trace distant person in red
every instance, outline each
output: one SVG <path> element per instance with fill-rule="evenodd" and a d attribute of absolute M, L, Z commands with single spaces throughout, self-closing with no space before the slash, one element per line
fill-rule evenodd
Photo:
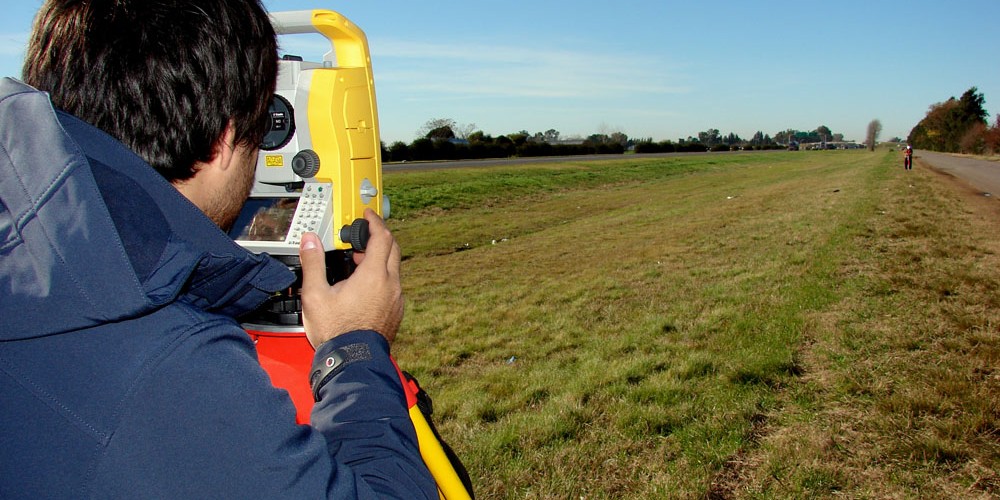
<path fill-rule="evenodd" d="M 905 170 L 912 170 L 912 159 L 913 151 L 912 146 L 908 145 L 904 151 L 904 166 Z"/>

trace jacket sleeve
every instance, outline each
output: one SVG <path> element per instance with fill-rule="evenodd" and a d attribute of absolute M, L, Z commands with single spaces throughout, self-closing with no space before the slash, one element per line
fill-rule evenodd
<path fill-rule="evenodd" d="M 398 372 L 389 357 L 389 345 L 383 336 L 373 331 L 357 331 L 334 338 L 318 348 L 314 359 L 320 362 L 333 351 L 352 353 L 346 357 L 343 369 L 334 375 L 319 391 L 320 400 L 314 406 L 311 416 L 311 425 L 326 436 L 330 454 L 352 469 L 367 489 L 380 498 L 396 495 L 419 499 L 419 491 L 427 498 L 437 498 L 436 486 L 419 453 L 416 434 L 409 416 L 405 396 Z"/>
<path fill-rule="evenodd" d="M 313 412 L 313 426 L 295 424 L 295 410 L 285 390 L 275 389 L 259 365 L 250 337 L 231 320 L 218 320 L 203 324 L 177 339 L 148 370 L 148 375 L 138 382 L 131 397 L 122 404 L 119 423 L 95 469 L 92 497 L 119 498 L 437 498 L 436 487 L 418 453 L 414 432 L 407 416 L 402 388 L 388 355 L 388 347 L 375 332 L 357 332 L 346 335 L 342 342 L 368 344 L 372 359 L 352 363 L 326 385 L 324 396 Z"/>

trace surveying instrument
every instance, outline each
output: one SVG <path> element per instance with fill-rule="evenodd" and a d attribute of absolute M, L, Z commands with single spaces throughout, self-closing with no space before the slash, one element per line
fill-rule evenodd
<path fill-rule="evenodd" d="M 309 380 L 314 351 L 305 334 L 302 321 L 300 292 L 302 275 L 298 252 L 302 235 L 307 231 L 318 234 L 326 251 L 327 279 L 332 283 L 348 278 L 354 269 L 353 252 L 363 252 L 368 241 L 368 222 L 362 218 L 366 209 L 371 209 L 386 219 L 390 214 L 390 200 L 383 194 L 379 135 L 373 76 L 367 39 L 363 31 L 345 17 L 328 9 L 271 13 L 271 21 L 278 35 L 322 34 L 332 46 L 319 63 L 304 61 L 302 57 L 286 55 L 280 59 L 276 90 L 269 107 L 268 130 L 261 144 L 252 191 L 230 233 L 237 243 L 255 253 L 266 253 L 288 266 L 298 278 L 291 287 L 271 297 L 261 308 L 243 319 L 246 331 L 254 339 L 261 365 L 269 375 L 274 385 L 287 390 L 296 408 L 298 422 L 307 425 L 314 402 Z M 421 455 L 436 480 L 441 498 L 452 499 L 471 498 L 471 487 L 464 469 L 429 421 L 430 401 L 412 378 L 399 371 L 411 417 L 416 431 Z"/>

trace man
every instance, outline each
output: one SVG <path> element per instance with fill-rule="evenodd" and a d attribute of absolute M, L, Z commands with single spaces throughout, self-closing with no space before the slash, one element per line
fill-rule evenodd
<path fill-rule="evenodd" d="M 904 170 L 912 170 L 912 165 L 913 151 L 911 145 L 907 145 L 904 154 Z"/>
<path fill-rule="evenodd" d="M 373 235 L 353 277 L 331 287 L 325 280 L 323 251 L 315 234 L 302 238 L 304 325 L 320 359 L 337 349 L 354 354 L 319 391 L 310 426 L 295 425 L 295 410 L 285 392 L 274 388 L 258 364 L 253 345 L 236 320 L 291 283 L 292 273 L 274 260 L 245 251 L 221 231 L 231 225 L 248 194 L 276 75 L 276 36 L 257 0 L 48 0 L 37 15 L 24 67 L 25 85 L 12 79 L 0 80 L 0 430 L 0 498 L 270 498 L 437 497 L 434 483 L 419 455 L 400 382 L 387 353 L 402 318 L 399 247 L 378 216 L 366 213 Z"/>

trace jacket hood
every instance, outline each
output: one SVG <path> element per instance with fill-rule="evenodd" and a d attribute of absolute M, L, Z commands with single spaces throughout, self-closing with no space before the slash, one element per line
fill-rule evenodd
<path fill-rule="evenodd" d="M 257 307 L 272 293 L 288 286 L 295 278 L 285 266 L 265 255 L 256 255 L 240 247 L 156 171 L 118 141 L 94 127 L 52 107 L 47 95 L 15 80 L 0 79 L 0 298 L 0 341 L 46 336 L 135 317 L 178 300 L 211 312 L 237 317 Z"/>

